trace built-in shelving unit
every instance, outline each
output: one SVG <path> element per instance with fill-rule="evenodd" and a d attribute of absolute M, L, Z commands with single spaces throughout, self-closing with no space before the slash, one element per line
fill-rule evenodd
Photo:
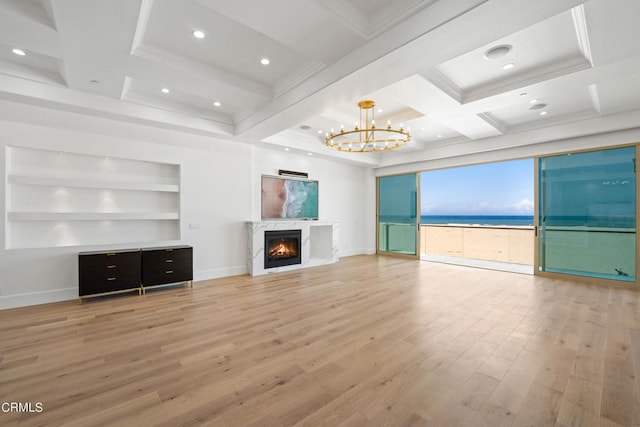
<path fill-rule="evenodd" d="M 14 175 L 8 175 L 8 184 L 42 185 L 43 186 L 59 186 L 75 188 L 109 189 L 114 190 L 148 191 L 169 192 L 179 192 L 179 185 L 144 183 L 114 182 L 100 181 L 88 181 L 86 180 L 80 181 L 70 178 L 58 178 Z"/>
<path fill-rule="evenodd" d="M 6 205 L 6 248 L 26 248 L 128 243 L 133 242 L 151 242 L 180 239 L 180 165 L 20 147 L 7 146 Z"/>

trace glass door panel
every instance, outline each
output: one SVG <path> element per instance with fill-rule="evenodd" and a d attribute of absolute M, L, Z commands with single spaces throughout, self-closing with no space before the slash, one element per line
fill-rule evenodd
<path fill-rule="evenodd" d="M 378 251 L 417 256 L 419 228 L 418 203 L 418 174 L 413 174 L 378 177 Z"/>
<path fill-rule="evenodd" d="M 561 273 L 632 282 L 636 280 L 636 147 L 619 148 L 546 157 L 538 159 L 539 200 L 538 209 L 539 232 L 538 241 L 539 246 L 538 271 Z"/>

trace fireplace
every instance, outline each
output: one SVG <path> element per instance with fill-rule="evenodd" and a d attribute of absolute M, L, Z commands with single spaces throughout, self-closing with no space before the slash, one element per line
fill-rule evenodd
<path fill-rule="evenodd" d="M 264 267 L 265 269 L 297 264 L 301 264 L 301 230 L 279 230 L 275 231 L 265 231 L 265 248 Z"/>

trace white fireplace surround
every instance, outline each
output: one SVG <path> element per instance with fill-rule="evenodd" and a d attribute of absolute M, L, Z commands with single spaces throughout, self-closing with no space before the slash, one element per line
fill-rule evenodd
<path fill-rule="evenodd" d="M 327 221 L 248 221 L 247 225 L 248 239 L 248 271 L 250 275 L 255 276 L 292 270 L 334 263 L 338 262 L 338 223 Z M 301 264 L 264 269 L 265 231 L 273 231 L 276 230 L 301 230 Z"/>

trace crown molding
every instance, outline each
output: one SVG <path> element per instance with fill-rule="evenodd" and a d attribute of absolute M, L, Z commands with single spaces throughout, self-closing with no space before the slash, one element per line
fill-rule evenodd
<path fill-rule="evenodd" d="M 271 86 L 235 74 L 221 68 L 195 61 L 184 56 L 170 53 L 159 48 L 149 43 L 145 43 L 144 39 L 155 0 L 141 0 L 140 10 L 130 52 L 131 56 L 136 56 L 154 62 L 163 64 L 173 68 L 178 69 L 192 73 L 195 71 L 209 79 L 214 79 L 218 82 L 236 89 L 248 92 L 255 93 L 268 99 L 273 98 L 273 90 Z"/>
<path fill-rule="evenodd" d="M 478 117 L 497 130 L 501 134 L 505 134 L 509 130 L 510 130 L 509 126 L 505 123 L 501 121 L 494 116 L 489 112 L 485 112 L 477 114 L 477 118 Z"/>
<path fill-rule="evenodd" d="M 132 52 L 132 56 L 136 56 L 152 62 L 159 63 L 191 74 L 196 72 L 210 80 L 214 80 L 219 84 L 225 85 L 241 91 L 248 92 L 269 99 L 273 99 L 273 90 L 269 85 L 237 75 L 221 68 L 198 62 L 183 56 L 169 53 L 149 44 L 139 46 Z"/>
<path fill-rule="evenodd" d="M 514 125 L 509 127 L 509 132 L 512 133 L 523 132 L 533 130 L 566 125 L 569 126 L 573 123 L 580 122 L 599 117 L 601 116 L 596 110 L 585 110 L 542 119 L 531 120 L 531 121 Z"/>
<path fill-rule="evenodd" d="M 423 78 L 441 91 L 460 104 L 463 104 L 464 91 L 452 81 L 438 70 L 435 67 L 425 72 L 418 74 Z"/>
<path fill-rule="evenodd" d="M 133 103 L 145 106 L 168 111 L 179 114 L 188 114 L 189 116 L 193 116 L 233 126 L 234 124 L 230 115 L 209 112 L 209 111 L 180 103 L 164 102 L 151 97 L 138 94 L 125 93 L 121 101 Z"/>
<path fill-rule="evenodd" d="M 31 1 L 23 0 L 0 0 L 0 5 L 3 9 L 8 10 L 15 14 L 29 19 L 51 28 L 57 30 L 55 19 L 53 13 L 53 9 L 50 0 L 29 0 Z"/>
<path fill-rule="evenodd" d="M 591 49 L 588 31 L 586 15 L 584 5 L 580 5 L 571 9 L 571 10 L 575 31 L 580 51 L 583 57 L 593 66 L 593 63 Z"/>
<path fill-rule="evenodd" d="M 596 84 L 592 84 L 588 86 L 588 91 L 591 102 L 591 104 L 593 108 L 598 114 L 602 114 L 602 113 L 599 96 L 598 89 Z"/>
<path fill-rule="evenodd" d="M 361 37 L 368 40 L 370 38 L 369 21 L 362 13 L 347 0 L 313 0 L 317 5 L 324 8 L 334 15 L 334 17 L 341 21 L 349 28 Z"/>
<path fill-rule="evenodd" d="M 24 65 L 2 60 L 0 60 L 0 74 L 22 78 L 38 82 L 55 85 L 66 86 L 66 81 L 62 73 L 35 67 L 31 67 Z"/>
<path fill-rule="evenodd" d="M 348 0 L 314 0 L 318 5 L 323 7 L 328 10 L 338 19 L 364 39 L 369 40 L 377 36 L 391 28 L 396 24 L 411 15 L 438 2 L 440 0 L 410 0 L 390 2 L 380 9 L 370 19 L 364 14 Z"/>
<path fill-rule="evenodd" d="M 438 2 L 440 0 L 414 0 L 410 1 L 405 1 L 403 5 L 398 2 L 389 2 L 373 16 L 369 22 L 368 38 L 373 38 L 392 27 L 399 22 L 423 9 L 427 8 Z"/>
<path fill-rule="evenodd" d="M 462 102 L 464 104 L 493 96 L 523 87 L 532 85 L 566 75 L 593 68 L 591 62 L 586 59 L 582 56 L 578 56 L 560 61 L 541 67 L 536 68 L 522 73 L 516 74 L 509 78 L 499 79 L 472 89 L 463 91 Z"/>
<path fill-rule="evenodd" d="M 134 55 L 136 50 L 141 46 L 146 32 L 151 12 L 153 6 L 154 0 L 141 0 L 140 9 L 130 52 L 131 55 Z"/>
<path fill-rule="evenodd" d="M 66 111 L 125 122 L 143 124 L 159 128 L 173 129 L 201 135 L 233 136 L 235 130 L 233 125 L 199 117 L 190 116 L 186 114 L 134 103 L 70 89 L 66 87 L 40 83 L 0 74 L 0 99 L 62 111 Z"/>
<path fill-rule="evenodd" d="M 327 65 L 315 60 L 309 60 L 300 67 L 297 68 L 277 83 L 274 88 L 274 98 L 276 98 L 300 84 L 317 73 L 324 69 Z"/>
<path fill-rule="evenodd" d="M 262 142 L 277 148 L 284 147 L 290 148 L 293 152 L 309 153 L 345 163 L 369 167 L 374 167 L 378 165 L 380 161 L 380 153 L 350 153 L 340 152 L 326 147 L 322 139 L 315 136 L 300 131 L 288 129 L 265 139 Z"/>

